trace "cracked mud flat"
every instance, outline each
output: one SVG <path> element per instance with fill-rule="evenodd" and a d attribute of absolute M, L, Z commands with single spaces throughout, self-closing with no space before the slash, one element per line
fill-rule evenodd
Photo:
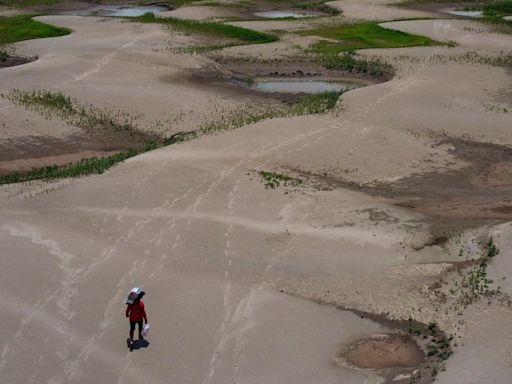
<path fill-rule="evenodd" d="M 388 359 L 375 335 L 407 334 L 401 324 L 411 318 L 425 324 L 436 320 L 444 333 L 455 334 L 458 345 L 437 380 L 442 383 L 505 383 L 512 373 L 507 362 L 512 346 L 505 333 L 512 319 L 508 309 L 485 301 L 459 315 L 447 310 L 434 289 L 449 288 L 456 269 L 464 272 L 457 242 L 469 249 L 467 258 L 480 257 L 480 242 L 492 233 L 502 251 L 489 265 L 489 275 L 496 281 L 505 277 L 502 290 L 509 292 L 511 228 L 508 219 L 510 116 L 482 107 L 496 102 L 511 103 L 505 91 L 511 74 L 500 68 L 476 64 L 430 60 L 436 56 L 510 45 L 510 36 L 464 30 L 471 23 L 461 20 L 393 22 L 394 28 L 416 29 L 437 39 L 456 40 L 460 46 L 364 51 L 393 59 L 398 74 L 392 80 L 355 90 L 343 96 L 342 109 L 333 114 L 272 120 L 139 155 L 99 175 L 80 179 L 5 186 L 0 188 L 0 298 L 2 302 L 0 341 L 0 374 L 5 382 L 88 383 L 92 381 L 135 383 L 309 383 L 410 383 L 411 376 L 395 366 L 407 361 L 412 372 L 420 362 L 418 350 L 406 341 L 409 353 Z M 1 70 L 0 89 L 56 89 L 93 105 L 112 107 L 143 114 L 147 128 L 153 118 L 170 123 L 159 131 L 170 133 L 197 125 L 208 113 L 252 101 L 177 78 L 193 71 L 217 66 L 207 56 L 179 54 L 174 48 L 190 44 L 192 38 L 163 31 L 157 26 L 66 16 L 47 16 L 40 19 L 75 30 L 68 37 L 22 42 L 16 48 L 27 56 L 39 54 L 39 61 Z M 0 104 L 1 138 L 12 148 L 16 140 L 64 140 L 84 132 L 61 121 L 49 120 L 4 101 Z M 127 324 L 123 314 L 125 293 L 134 285 L 143 285 L 151 330 L 148 347 L 131 353 L 126 349 Z M 305 187 L 266 189 L 254 170 L 297 171 L 304 175 Z M 269 58 L 289 42 L 227 49 L 226 59 L 250 53 Z M 357 11 L 378 19 L 398 10 L 365 2 L 363 10 L 350 2 L 345 17 L 357 17 Z M 340 347 L 357 343 L 365 355 L 355 360 L 369 369 L 338 364 Z M 433 380 L 431 366 L 423 380 Z M 451 238 L 449 231 L 459 231 L 459 237 Z M 402 346 L 403 338 L 388 344 Z M 408 61 L 405 54 L 422 62 Z"/>

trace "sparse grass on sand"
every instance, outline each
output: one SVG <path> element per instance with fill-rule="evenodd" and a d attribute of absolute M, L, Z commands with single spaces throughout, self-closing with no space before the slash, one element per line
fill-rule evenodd
<path fill-rule="evenodd" d="M 317 53 L 317 62 L 325 68 L 329 70 L 339 70 L 351 73 L 358 73 L 368 75 L 374 78 L 383 78 L 390 77 L 393 73 L 393 67 L 378 58 L 369 58 L 357 56 L 354 52 L 342 52 L 341 54 L 320 52 L 322 53 Z"/>
<path fill-rule="evenodd" d="M 363 23 L 345 24 L 334 26 L 329 26 L 301 32 L 302 35 L 313 35 L 336 40 L 339 42 L 322 41 L 314 45 L 312 49 L 314 52 L 324 54 L 336 54 L 341 52 L 352 51 L 359 49 L 378 48 L 394 48 L 418 46 L 426 46 L 438 44 L 428 37 L 406 33 L 406 32 L 383 28 L 376 22 L 361 22 Z"/>
<path fill-rule="evenodd" d="M 235 111 L 234 114 L 227 114 L 218 120 L 211 121 L 201 126 L 196 135 L 217 133 L 223 131 L 236 129 L 247 125 L 256 123 L 265 120 L 276 118 L 315 114 L 320 114 L 332 111 L 336 108 L 339 98 L 346 91 L 327 91 L 325 92 L 303 96 L 295 103 L 291 105 L 286 105 L 264 106 L 259 108 L 254 106 Z"/>
<path fill-rule="evenodd" d="M 5 17 L 0 17 L 0 44 L 7 44 L 25 40 L 40 38 L 55 37 L 69 34 L 71 32 L 69 29 L 52 26 L 32 19 L 32 16 L 24 15 L 17 15 L 19 16 Z"/>
<path fill-rule="evenodd" d="M 117 163 L 125 160 L 136 155 L 138 152 L 132 149 L 109 156 L 101 158 L 96 158 L 96 157 L 84 159 L 78 162 L 68 164 L 64 166 L 51 165 L 46 167 L 36 168 L 28 172 L 20 173 L 15 173 L 8 175 L 0 176 L 0 185 L 5 184 L 23 182 L 41 179 L 50 179 L 70 177 L 77 177 L 92 174 L 100 174 L 104 172 L 109 168 Z"/>
<path fill-rule="evenodd" d="M 286 186 L 291 186 L 296 187 L 302 184 L 304 180 L 294 177 L 290 176 L 286 174 L 269 171 L 259 171 L 258 174 L 259 174 L 266 189 L 274 189 L 281 186 L 281 185 Z"/>
<path fill-rule="evenodd" d="M 168 17 L 158 17 L 151 13 L 146 14 L 138 17 L 130 18 L 131 21 L 146 23 L 159 23 L 181 31 L 186 33 L 195 34 L 203 34 L 212 36 L 237 40 L 243 43 L 252 44 L 268 43 L 276 41 L 280 39 L 275 35 L 256 31 L 232 25 L 215 22 L 190 20 Z"/>
<path fill-rule="evenodd" d="M 266 107 L 263 112 L 247 111 L 206 125 L 195 132 L 182 132 L 162 140 L 147 138 L 144 148 L 136 149 L 130 149 L 107 157 L 83 159 L 78 162 L 61 166 L 53 165 L 34 169 L 27 172 L 21 172 L 0 176 L 0 185 L 43 179 L 49 179 L 71 177 L 78 177 L 86 175 L 102 173 L 112 166 L 138 154 L 207 134 L 233 129 L 263 120 L 280 117 L 308 114 L 323 113 L 334 110 L 342 91 L 331 91 L 303 97 L 294 105 L 275 109 Z M 30 92 L 15 90 L 8 95 L 3 96 L 18 104 L 52 111 L 62 118 L 71 118 L 78 121 L 85 119 L 88 125 L 107 125 L 119 129 L 117 125 L 105 111 L 89 107 L 80 106 L 77 101 L 60 93 L 53 93 L 46 91 L 36 91 Z M 120 127 L 129 131 L 135 131 L 129 123 Z M 84 122 L 77 125 L 83 126 Z"/>
<path fill-rule="evenodd" d="M 80 128 L 89 133 L 102 134 L 108 133 L 129 138 L 135 142 L 139 143 L 139 147 L 151 141 L 155 141 L 159 138 L 149 134 L 140 130 L 136 123 L 138 116 L 126 113 L 122 111 L 82 104 L 77 100 L 58 92 L 56 93 L 45 90 L 37 90 L 29 91 L 14 89 L 7 94 L 0 94 L 0 97 L 10 100 L 14 104 L 23 106 L 37 112 L 46 119 L 58 118 L 68 122 L 70 124 Z"/>

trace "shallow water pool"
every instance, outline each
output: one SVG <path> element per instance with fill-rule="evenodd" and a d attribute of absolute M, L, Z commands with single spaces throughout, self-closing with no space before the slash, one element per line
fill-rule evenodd
<path fill-rule="evenodd" d="M 85 10 L 66 12 L 64 13 L 69 15 L 86 16 L 105 16 L 128 17 L 136 17 L 141 16 L 147 13 L 152 13 L 156 14 L 170 10 L 164 6 L 136 6 L 132 7 L 126 6 L 115 6 L 101 5 L 96 7 Z"/>
<path fill-rule="evenodd" d="M 293 94 L 304 93 L 312 94 L 330 91 L 346 91 L 364 86 L 366 84 L 354 81 L 338 81 L 316 80 L 298 80 L 292 79 L 290 80 L 257 80 L 252 88 L 261 92 L 278 93 L 289 93 Z"/>
<path fill-rule="evenodd" d="M 257 12 L 253 14 L 258 17 L 273 18 L 301 18 L 310 17 L 313 15 L 287 11 L 264 11 L 260 12 Z"/>
<path fill-rule="evenodd" d="M 483 13 L 482 11 L 470 11 L 456 10 L 452 10 L 447 13 L 458 16 L 471 17 L 481 17 Z"/>

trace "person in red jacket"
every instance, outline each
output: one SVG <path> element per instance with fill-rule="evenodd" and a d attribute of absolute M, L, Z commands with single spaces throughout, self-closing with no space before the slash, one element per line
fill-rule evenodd
<path fill-rule="evenodd" d="M 129 318 L 130 326 L 130 342 L 133 343 L 133 337 L 136 325 L 138 325 L 139 340 L 143 340 L 142 332 L 143 326 L 143 320 L 146 325 L 147 323 L 147 318 L 145 310 L 144 303 L 141 299 L 144 294 L 143 290 L 138 296 L 132 303 L 127 305 L 126 312 L 126 317 Z"/>

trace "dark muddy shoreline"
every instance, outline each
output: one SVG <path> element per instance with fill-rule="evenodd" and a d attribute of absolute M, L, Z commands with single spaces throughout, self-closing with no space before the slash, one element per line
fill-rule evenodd
<path fill-rule="evenodd" d="M 17 56 L 9 55 L 8 55 L 6 59 L 2 61 L 0 59 L 0 69 L 16 66 L 32 62 L 38 59 L 36 58 L 38 57 L 30 58 L 26 58 Z"/>
<path fill-rule="evenodd" d="M 345 188 L 388 199 L 391 204 L 423 214 L 430 227 L 435 243 L 444 241 L 454 233 L 467 229 L 512 220 L 512 148 L 505 145 L 478 142 L 452 138 L 446 138 L 438 141 L 436 145 L 451 145 L 450 153 L 460 160 L 468 164 L 460 169 L 440 169 L 430 172 L 413 174 L 392 182 L 376 182 L 361 184 L 324 173 L 320 174 L 293 169 L 293 171 L 321 189 Z"/>

